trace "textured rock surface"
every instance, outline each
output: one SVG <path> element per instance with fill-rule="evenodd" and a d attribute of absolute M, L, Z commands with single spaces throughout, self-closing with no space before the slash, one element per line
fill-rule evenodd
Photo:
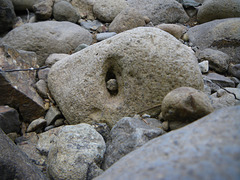
<path fill-rule="evenodd" d="M 0 72 L 0 105 L 8 105 L 18 110 L 20 114 L 24 121 L 28 121 L 29 122 L 43 115 L 45 111 L 43 106 L 43 102 L 41 98 L 36 91 L 32 86 L 35 82 L 35 75 L 36 75 L 35 71 L 18 71 L 16 72 Z M 3 71 L 7 70 L 20 69 L 27 69 L 33 67 L 37 67 L 36 60 L 36 54 L 20 52 L 15 50 L 12 48 L 5 46 L 0 46 L 0 66 Z"/>
<path fill-rule="evenodd" d="M 53 13 L 54 19 L 56 19 L 58 21 L 69 21 L 75 23 L 77 22 L 79 18 L 79 14 L 78 14 L 76 9 L 71 5 L 71 3 L 65 1 L 61 1 L 56 3 L 55 3 L 53 7 Z"/>
<path fill-rule="evenodd" d="M 167 94 L 164 98 L 162 102 L 162 115 L 164 119 L 165 120 L 169 122 L 169 126 L 171 130 L 173 130 L 184 126 L 210 113 L 214 110 L 211 104 L 211 102 L 207 95 L 202 92 L 190 87 L 182 87 L 175 89 Z"/>
<path fill-rule="evenodd" d="M 238 0 L 217 0 L 219 1 L 211 0 L 205 0 L 202 5 L 203 6 L 200 6 L 198 11 L 197 18 L 200 23 L 202 23 L 210 21 L 217 19 L 231 18 L 234 17 L 240 17 L 240 1 Z"/>
<path fill-rule="evenodd" d="M 0 3 L 0 34 L 11 29 L 12 29 L 13 26 L 15 22 L 16 14 L 15 14 L 13 5 L 11 0 L 1 0 Z"/>
<path fill-rule="evenodd" d="M 90 123 L 95 122 L 106 122 L 112 126 L 121 118 L 127 116 L 132 116 L 138 112 L 156 105 L 160 103 L 165 95 L 170 91 L 178 87 L 187 86 L 202 90 L 203 86 L 202 76 L 195 56 L 191 49 L 181 43 L 175 38 L 162 30 L 155 28 L 135 28 L 135 29 L 124 32 L 106 40 L 88 47 L 58 62 L 52 67 L 48 77 L 48 83 L 51 93 L 58 104 L 61 111 L 69 123 L 74 124 L 82 122 Z M 118 89 L 114 91 L 109 91 L 106 87 L 106 82 L 111 79 L 116 79 L 118 84 Z M 152 115 L 160 113 L 158 108 L 152 113 Z"/>
<path fill-rule="evenodd" d="M 32 23 L 28 23 L 16 28 L 8 33 L 5 37 L 1 39 L 0 43 L 4 43 L 17 49 L 21 49 L 36 52 L 40 66 L 43 65 L 46 59 L 50 54 L 55 53 L 68 53 L 76 48 L 79 44 L 83 43 L 87 44 L 91 44 L 92 40 L 91 34 L 86 30 L 75 24 L 68 22 L 44 21 L 45 22 Z"/>
<path fill-rule="evenodd" d="M 25 153 L 24 153 L 7 137 L 1 129 L 0 130 L 0 163 L 0 169 L 1 179 L 40 179 L 45 180 L 46 178 L 42 173 L 28 158 Z"/>
<path fill-rule="evenodd" d="M 45 171 L 46 171 L 46 157 L 40 154 L 36 147 L 37 145 L 38 139 L 38 135 L 34 132 L 30 132 L 32 133 L 27 133 L 20 137 L 19 137 L 15 140 L 17 144 L 17 145 L 28 157 L 42 172 Z"/>
<path fill-rule="evenodd" d="M 71 4 L 78 10 L 78 12 L 81 16 L 85 16 L 88 19 L 94 20 L 95 18 L 93 14 L 93 6 L 96 0 L 71 0 Z"/>
<path fill-rule="evenodd" d="M 145 26 L 149 20 L 146 16 L 141 15 L 136 9 L 132 8 L 126 8 L 120 12 L 114 19 L 111 23 L 109 27 L 109 31 L 115 32 L 118 33 L 128 30 L 138 27 L 143 26 Z"/>
<path fill-rule="evenodd" d="M 105 22 L 109 22 L 113 21 L 113 20 L 121 11 L 127 7 L 127 3 L 126 0 L 117 0 L 119 1 L 111 0 L 95 0 L 95 3 L 93 7 L 93 11 L 95 16 L 101 21 Z"/>
<path fill-rule="evenodd" d="M 58 61 L 64 58 L 69 56 L 69 54 L 63 54 L 57 53 L 59 54 L 55 53 L 52 53 L 54 54 L 49 55 L 46 60 L 45 64 L 49 66 L 52 66 L 54 64 Z"/>
<path fill-rule="evenodd" d="M 199 47 L 201 51 L 202 50 L 208 48 L 215 49 L 219 50 L 229 55 L 230 56 L 230 60 L 235 63 L 240 63 L 240 18 L 228 18 L 230 19 L 216 20 L 210 22 L 195 26 L 189 29 L 187 33 L 189 37 L 189 41 L 195 46 Z"/>
<path fill-rule="evenodd" d="M 184 10 L 181 4 L 174 0 L 158 0 L 154 1 L 150 0 L 128 0 L 128 2 L 129 6 L 135 8 L 141 13 L 146 16 L 152 21 L 154 25 L 157 25 L 161 23 L 183 23 L 187 21 L 188 21 L 189 17 L 188 16 Z"/>
<path fill-rule="evenodd" d="M 136 179 L 140 180 L 149 179 L 156 179 L 160 180 L 167 179 L 177 179 L 181 180 L 192 179 L 217 179 L 222 180 L 227 179 L 231 179 L 235 180 L 239 179 L 240 173 L 239 169 L 240 163 L 240 113 L 240 106 L 218 110 L 207 116 L 185 127 L 154 139 L 150 141 L 138 149 L 128 154 L 117 162 L 100 176 L 94 180 L 122 180 L 120 179 L 129 180 Z"/>
<path fill-rule="evenodd" d="M 61 129 L 58 134 L 57 138 L 55 138 L 55 142 L 50 150 L 48 157 L 48 172 L 50 176 L 54 179 L 91 179 L 99 174 L 102 170 L 99 168 L 103 159 L 103 154 L 104 156 L 106 146 L 103 137 L 91 126 L 87 124 L 81 124 L 70 126 L 66 126 Z"/>
<path fill-rule="evenodd" d="M 36 16 L 37 19 L 40 20 L 47 20 L 51 18 L 52 14 L 52 12 L 53 0 L 45 0 L 43 1 L 42 1 L 38 3 L 33 5 L 34 12 Z"/>
<path fill-rule="evenodd" d="M 47 156 L 51 148 L 54 143 L 55 138 L 57 137 L 58 133 L 62 128 L 63 127 L 57 127 L 59 128 L 55 128 L 43 133 L 39 134 L 38 135 L 38 140 L 36 145 L 36 149 L 43 155 Z"/>
<path fill-rule="evenodd" d="M 180 39 L 187 30 L 187 27 L 186 27 L 182 25 L 172 24 L 159 24 L 161 25 L 157 25 L 156 27 L 161 29 L 169 33 L 178 39 Z"/>
<path fill-rule="evenodd" d="M 144 121 L 139 117 L 141 116 L 136 116 L 132 118 L 128 117 L 123 118 L 120 120 L 118 122 L 112 129 L 110 133 L 110 137 L 111 139 L 107 144 L 107 150 L 106 150 L 104 162 L 103 167 L 105 169 L 109 168 L 109 167 L 121 158 L 132 151 L 140 147 L 147 142 L 152 139 L 161 135 L 165 133 L 166 132 L 161 129 L 161 122 L 155 119 L 147 118 L 149 119 Z M 147 122 L 148 124 L 145 123 Z"/>
<path fill-rule="evenodd" d="M 8 106 L 0 106 L 0 128 L 7 134 L 13 132 L 17 132 L 17 134 L 20 130 L 20 128 L 21 122 L 19 120 L 19 116 L 18 112 L 14 109 Z"/>
<path fill-rule="evenodd" d="M 220 89 L 215 93 L 211 95 L 211 98 L 214 109 L 218 109 L 225 108 L 230 106 L 234 106 L 238 104 L 240 104 L 240 89 L 238 88 L 225 88 L 227 91 Z M 234 95 L 235 93 L 235 97 Z"/>
<path fill-rule="evenodd" d="M 213 49 L 208 48 L 201 51 L 198 51 L 196 54 L 197 57 L 200 62 L 205 61 L 205 60 L 209 61 L 209 67 L 213 70 L 220 73 L 225 73 L 228 69 L 229 62 L 230 58 L 227 54 L 217 50 L 213 50 Z"/>

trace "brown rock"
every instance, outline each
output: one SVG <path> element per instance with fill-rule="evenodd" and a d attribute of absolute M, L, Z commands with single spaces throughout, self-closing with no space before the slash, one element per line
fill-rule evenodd
<path fill-rule="evenodd" d="M 162 104 L 162 110 L 163 118 L 169 122 L 169 126 L 171 130 L 173 130 L 184 126 L 210 113 L 214 110 L 211 104 L 210 100 L 207 95 L 206 95 L 202 92 L 190 87 L 180 87 L 168 93 L 164 98 Z"/>
<path fill-rule="evenodd" d="M 37 67 L 36 62 L 36 55 L 34 59 L 32 56 L 27 56 L 27 54 L 24 56 L 20 53 L 12 48 L 5 46 L 0 46 L 0 67 L 3 69 L 0 73 L 0 105 L 8 105 L 18 110 L 24 121 L 31 122 L 32 120 L 44 115 L 45 111 L 43 105 L 43 101 L 36 91 L 31 85 L 35 83 L 35 79 L 36 71 L 25 71 L 7 72 L 3 72 L 7 70 L 18 69 L 27 69 L 33 67 Z"/>
<path fill-rule="evenodd" d="M 150 21 L 149 20 L 146 16 L 141 15 L 136 9 L 132 8 L 127 8 L 123 10 L 114 18 L 114 19 L 110 25 L 109 27 L 109 31 L 115 32 L 118 33 L 131 29 L 142 26 L 144 26 L 146 25 L 146 21 Z"/>

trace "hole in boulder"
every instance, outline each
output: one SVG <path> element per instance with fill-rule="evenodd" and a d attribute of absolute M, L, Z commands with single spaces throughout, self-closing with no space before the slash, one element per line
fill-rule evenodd
<path fill-rule="evenodd" d="M 114 96 L 118 94 L 118 85 L 117 81 L 116 76 L 113 71 L 113 68 L 109 68 L 109 69 L 106 74 L 105 80 L 106 84 L 106 87 L 109 93 Z"/>

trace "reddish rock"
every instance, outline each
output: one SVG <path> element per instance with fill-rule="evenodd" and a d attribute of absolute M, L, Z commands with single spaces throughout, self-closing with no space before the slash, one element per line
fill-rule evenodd
<path fill-rule="evenodd" d="M 0 46 L 0 88 L 0 105 L 8 105 L 18 110 L 20 114 L 24 121 L 29 122 L 40 117 L 44 115 L 45 111 L 43 101 L 36 91 L 31 85 L 35 83 L 35 79 L 36 71 L 21 71 L 7 72 L 7 70 L 20 69 L 28 69 L 32 67 L 37 67 L 36 62 L 37 62 L 36 57 L 36 53 L 34 57 L 32 53 L 26 53 L 22 51 L 20 52 L 12 48 L 5 46 Z"/>

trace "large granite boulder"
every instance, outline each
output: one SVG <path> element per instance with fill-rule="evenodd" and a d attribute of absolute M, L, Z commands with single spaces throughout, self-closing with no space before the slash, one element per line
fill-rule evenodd
<path fill-rule="evenodd" d="M 217 19 L 231 18 L 234 17 L 240 17 L 240 1 L 238 0 L 215 0 L 205 0 L 202 5 L 202 6 L 199 7 L 198 11 L 197 18 L 200 23 L 202 23 L 210 21 Z"/>
<path fill-rule="evenodd" d="M 32 52 L 18 51 L 14 49 L 7 46 L 0 46 L 0 65 L 1 69 L 0 74 L 0 105 L 8 105 L 18 110 L 21 116 L 25 122 L 30 122 L 35 119 L 39 117 L 44 115 L 45 111 L 43 101 L 36 91 L 32 86 L 35 82 L 36 75 L 36 71 L 15 71 L 11 72 L 11 70 L 29 69 L 37 67 L 37 61 L 36 54 Z"/>
<path fill-rule="evenodd" d="M 240 176 L 240 118 L 240 106 L 235 106 L 218 110 L 191 124 L 180 129 L 170 132 L 165 135 L 161 136 L 150 141 L 138 149 L 128 154 L 117 162 L 95 180 L 118 180 L 122 179 L 126 180 L 139 179 L 137 180 L 154 179 L 162 180 L 171 179 L 176 179 L 180 180 L 193 179 L 197 180 L 208 179 L 216 179 L 223 180 L 227 179 L 238 180 Z"/>
<path fill-rule="evenodd" d="M 215 49 L 219 50 L 229 55 L 230 57 L 230 61 L 234 63 L 240 63 L 240 18 L 228 18 L 230 19 L 215 20 L 210 22 L 195 26 L 189 29 L 187 33 L 189 37 L 189 41 L 194 45 L 192 46 L 196 46 L 202 50 L 208 48 Z"/>
<path fill-rule="evenodd" d="M 0 170 L 1 178 L 2 180 L 17 179 L 27 179 L 32 180 L 39 179 L 43 180 L 47 179 L 39 169 L 28 159 L 27 155 L 20 150 L 7 136 L 0 128 Z"/>
<path fill-rule="evenodd" d="M 11 0 L 1 0 L 0 3 L 0 34 L 7 31 L 12 29 L 15 22 L 16 16 L 15 11 L 14 13 L 14 8 Z"/>
<path fill-rule="evenodd" d="M 170 91 L 178 87 L 187 86 L 202 90 L 203 86 L 202 76 L 195 56 L 191 49 L 166 32 L 156 28 L 139 27 L 132 30 L 126 31 L 106 40 L 88 47 L 60 61 L 53 65 L 48 76 L 48 82 L 49 88 L 61 111 L 69 123 L 74 124 L 82 122 L 90 123 L 95 122 L 107 122 L 111 127 L 123 117 L 132 116 L 138 112 L 161 103 L 165 95 Z M 160 109 L 157 108 L 149 114 L 157 116 L 160 112 Z"/>
<path fill-rule="evenodd" d="M 2 43 L 13 47 L 19 49 L 36 52 L 40 67 L 42 65 L 43 65 L 46 59 L 50 54 L 55 53 L 69 53 L 75 49 L 79 44 L 83 43 L 87 44 L 91 44 L 92 40 L 92 36 L 88 31 L 73 23 L 67 22 L 45 21 L 44 22 L 32 23 L 28 23 L 14 29 L 8 33 L 5 37 L 1 39 L 0 44 Z"/>
<path fill-rule="evenodd" d="M 53 179 L 74 179 L 72 180 L 92 179 L 102 173 L 102 171 L 100 168 L 102 162 L 106 147 L 103 137 L 91 126 L 87 124 L 82 123 L 82 124 L 66 126 L 61 129 L 58 134 L 54 139 L 54 143 L 51 148 L 48 155 L 48 172 L 49 176 Z"/>
<path fill-rule="evenodd" d="M 181 4 L 179 3 L 175 0 L 153 0 L 155 1 L 149 0 L 129 0 L 127 1 L 130 7 L 135 8 L 143 15 L 147 16 L 152 22 L 155 26 L 161 23 L 185 23 L 189 18 L 187 14 L 184 10 Z"/>

